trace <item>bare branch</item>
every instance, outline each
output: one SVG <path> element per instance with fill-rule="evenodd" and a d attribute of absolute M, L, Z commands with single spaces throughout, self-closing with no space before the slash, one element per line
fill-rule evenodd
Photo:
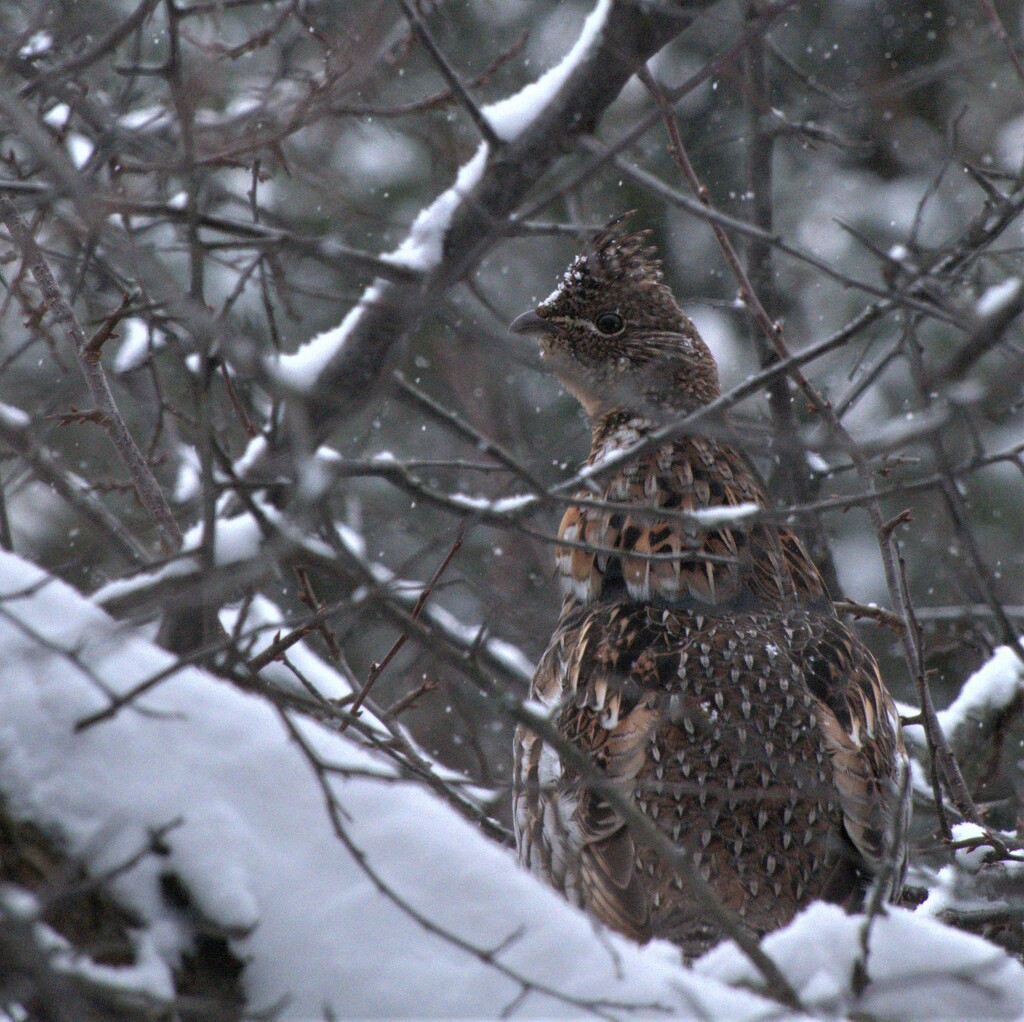
<path fill-rule="evenodd" d="M 104 426 L 118 454 L 128 471 L 137 497 L 154 522 L 166 550 L 170 552 L 181 548 L 182 534 L 157 482 L 120 415 L 98 358 L 99 352 L 90 350 L 88 341 L 72 309 L 63 296 L 34 238 L 9 198 L 0 194 L 0 216 L 31 269 L 49 311 L 72 345 L 98 408 L 105 417 Z"/>

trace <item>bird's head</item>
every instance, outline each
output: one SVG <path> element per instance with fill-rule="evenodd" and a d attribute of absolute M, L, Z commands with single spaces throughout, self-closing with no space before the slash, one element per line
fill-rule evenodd
<path fill-rule="evenodd" d="M 586 249 L 568 267 L 554 292 L 533 310 L 518 317 L 510 326 L 512 333 L 537 335 L 543 360 L 583 406 L 593 421 L 615 410 L 649 416 L 669 411 L 690 412 L 714 399 L 721 391 L 714 358 L 664 282 L 661 264 L 649 242 L 649 230 L 630 234 L 620 232 L 621 216 L 595 235 Z"/>

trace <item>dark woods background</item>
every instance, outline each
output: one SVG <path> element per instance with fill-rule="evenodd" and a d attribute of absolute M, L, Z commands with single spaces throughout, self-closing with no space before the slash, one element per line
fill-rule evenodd
<path fill-rule="evenodd" d="M 593 6 L 588 2 L 419 2 L 415 10 L 472 99 L 460 100 L 398 2 L 219 1 L 19 2 L 0 8 L 0 190 L 24 218 L 87 334 L 109 332 L 98 357 L 122 417 L 203 567 L 187 587 L 141 586 L 107 606 L 124 619 L 157 620 L 165 643 L 232 677 L 249 655 L 244 636 L 220 632 L 216 613 L 266 595 L 284 614 L 271 630 L 286 635 L 322 605 L 313 642 L 370 700 L 476 788 L 498 821 L 507 827 L 511 724 L 480 672 L 520 698 L 558 610 L 551 541 L 561 509 L 555 500 L 502 519 L 472 500 L 544 491 L 570 476 L 587 450 L 587 427 L 573 400 L 539 370 L 531 347 L 506 335 L 507 322 L 548 293 L 587 230 L 630 208 L 662 249 L 668 279 L 717 355 L 727 391 L 777 357 L 697 204 L 648 90 L 634 77 L 588 135 L 551 137 L 546 168 L 457 284 L 429 287 L 408 332 L 397 328 L 371 388 L 342 376 L 320 386 L 310 414 L 266 371 L 272 358 L 337 325 L 377 274 L 402 275 L 375 257 L 400 245 L 417 213 L 448 187 L 480 142 L 471 109 L 510 95 L 563 57 Z M 725 229 L 781 345 L 795 353 L 837 335 L 834 350 L 803 367 L 810 390 L 784 374 L 739 402 L 734 413 L 767 475 L 780 514 L 792 508 L 838 598 L 847 599 L 897 698 L 916 706 L 919 673 L 942 708 L 997 645 L 1014 641 L 1024 604 L 1024 427 L 1020 305 L 1024 69 L 1015 64 L 1020 8 L 1008 2 L 824 2 L 671 6 L 689 25 L 648 66 L 665 89 L 695 80 L 676 105 L 681 142 L 712 207 L 742 224 Z M 0 306 L 0 399 L 29 416 L 1 415 L 3 542 L 89 592 L 173 554 L 137 496 L 51 304 L 45 307 L 21 248 L 4 239 Z M 983 823 L 1014 833 L 1022 807 L 1019 700 L 983 721 L 963 765 Z M 214 522 L 240 514 L 258 496 L 293 530 L 336 546 L 334 567 L 268 540 L 259 557 L 226 570 L 213 555 Z M 923 794 L 917 815 L 920 864 L 944 862 L 941 829 Z M 297 438 L 321 437 L 343 458 L 330 473 L 311 467 Z M 436 576 L 416 630 L 406 620 L 420 586 Z M 1003 912 L 991 934 L 1013 945 L 1020 916 Z M 652 124 L 613 159 L 599 158 L 647 118 Z M 887 584 L 885 562 L 907 597 L 900 608 Z M 257 433 L 268 446 L 239 464 Z M 409 636 L 381 671 L 376 668 L 401 635 Z M 882 494 L 872 513 L 867 482 Z"/>

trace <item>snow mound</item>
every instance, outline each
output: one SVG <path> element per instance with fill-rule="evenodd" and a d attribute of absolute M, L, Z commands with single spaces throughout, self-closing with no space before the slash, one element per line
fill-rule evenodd
<path fill-rule="evenodd" d="M 343 1017 L 496 1016 L 513 1003 L 516 1015 L 560 1017 L 590 1014 L 586 1001 L 646 1005 L 639 1015 L 744 1019 L 766 1018 L 776 1009 L 755 995 L 694 975 L 681 966 L 677 950 L 660 942 L 641 948 L 618 936 L 597 933 L 588 919 L 517 867 L 510 852 L 489 841 L 439 799 L 410 783 L 395 783 L 395 766 L 329 729 L 293 718 L 300 735 L 337 771 L 326 781 L 344 813 L 339 819 L 352 850 L 337 838 L 311 766 L 272 706 L 194 667 L 182 667 L 112 719 L 76 733 L 75 722 L 107 706 L 109 698 L 170 667 L 174 659 L 90 604 L 72 589 L 9 553 L 0 557 L 0 786 L 12 810 L 63 836 L 70 851 L 97 872 L 119 865 L 148 844 L 148 832 L 180 819 L 166 834 L 167 855 L 149 855 L 114 881 L 114 892 L 146 921 L 139 950 L 155 947 L 168 972 L 191 938 L 188 921 L 161 901 L 160 875 L 173 873 L 185 885 L 199 915 L 220 925 L 245 967 L 241 980 L 253 1011 L 285 1000 L 284 1018 L 324 1017 L 325 1005 Z M 382 882 L 423 918 L 494 957 L 492 962 L 430 931 L 381 892 L 353 855 L 360 852 Z M 166 994 L 168 978 L 148 962 L 154 994 Z"/>
<path fill-rule="evenodd" d="M 785 929 L 766 937 L 762 946 L 780 966 L 812 1016 L 825 1019 L 874 1018 L 909 1020 L 952 1019 L 1019 1019 L 1024 1011 L 1024 967 L 997 948 L 978 937 L 947 927 L 932 918 L 891 906 L 873 921 L 866 964 L 868 983 L 859 995 L 852 990 L 854 967 L 861 955 L 861 936 L 865 921 L 863 916 L 848 916 L 838 907 L 817 902 L 804 911 Z M 759 978 L 748 961 L 731 942 L 713 949 L 694 965 L 696 973 L 730 984 L 756 983 Z"/>

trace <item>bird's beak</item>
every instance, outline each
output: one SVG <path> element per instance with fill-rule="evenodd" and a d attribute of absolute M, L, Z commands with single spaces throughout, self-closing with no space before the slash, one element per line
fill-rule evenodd
<path fill-rule="evenodd" d="M 509 326 L 509 333 L 523 335 L 541 335 L 554 332 L 553 325 L 540 317 L 535 311 L 528 311 L 518 316 Z"/>

